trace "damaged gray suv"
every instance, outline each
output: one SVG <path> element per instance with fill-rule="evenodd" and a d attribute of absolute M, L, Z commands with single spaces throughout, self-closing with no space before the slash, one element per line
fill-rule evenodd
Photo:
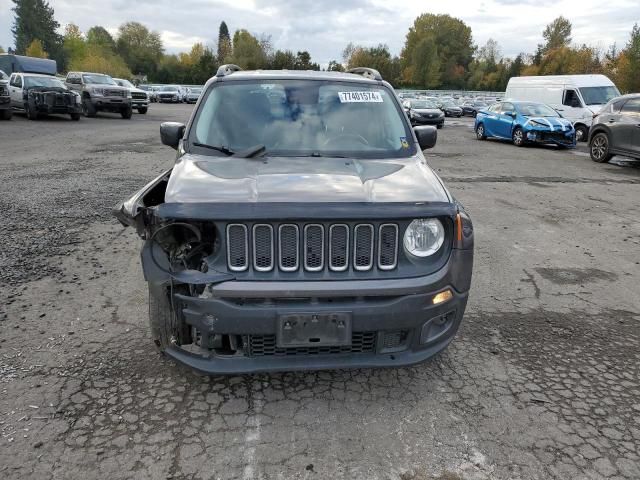
<path fill-rule="evenodd" d="M 179 362 L 208 374 L 399 366 L 421 362 L 446 348 L 460 326 L 470 290 L 473 258 L 473 226 L 467 214 L 427 164 L 421 150 L 435 146 L 437 133 L 433 126 L 412 128 L 393 89 L 374 69 L 360 68 L 347 72 L 247 71 L 226 64 L 208 81 L 188 124 L 165 123 L 160 126 L 162 142 L 178 150 L 175 165 L 113 210 L 121 224 L 133 226 L 144 240 L 141 256 L 144 275 L 149 287 L 149 314 L 153 339 L 160 350 Z"/>

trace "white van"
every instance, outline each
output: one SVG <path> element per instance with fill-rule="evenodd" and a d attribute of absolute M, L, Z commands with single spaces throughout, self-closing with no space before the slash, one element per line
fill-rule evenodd
<path fill-rule="evenodd" d="M 513 77 L 509 80 L 506 90 L 505 99 L 540 102 L 549 105 L 573 123 L 576 130 L 576 137 L 578 141 L 586 141 L 593 116 L 610 100 L 620 94 L 614 83 L 604 75 L 595 74 L 589 75 L 527 76 Z"/>

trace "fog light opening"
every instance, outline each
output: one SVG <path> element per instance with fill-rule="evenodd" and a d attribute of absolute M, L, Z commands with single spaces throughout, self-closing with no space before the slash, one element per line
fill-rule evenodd
<path fill-rule="evenodd" d="M 451 290 L 447 288 L 447 290 L 441 292 L 435 295 L 432 300 L 432 304 L 434 305 L 438 305 L 448 301 L 452 298 L 453 298 L 453 294 Z"/>

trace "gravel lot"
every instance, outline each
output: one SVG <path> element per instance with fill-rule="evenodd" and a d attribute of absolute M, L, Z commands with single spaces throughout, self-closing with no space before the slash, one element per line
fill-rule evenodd
<path fill-rule="evenodd" d="M 439 134 L 438 147 L 428 152 L 429 161 L 474 218 L 476 237 L 476 264 L 465 324 L 449 349 L 435 360 L 410 368 L 265 375 L 221 378 L 200 377 L 159 356 L 148 337 L 146 293 L 138 258 L 139 241 L 132 229 L 124 229 L 109 215 L 112 206 L 172 164 L 173 151 L 160 145 L 158 127 L 162 120 L 187 121 L 192 106 L 153 104 L 148 115 L 136 115 L 128 121 L 107 114 L 75 123 L 58 117 L 32 122 L 18 115 L 0 125 L 0 206 L 3 210 L 0 249 L 0 475 L 6 479 L 244 478 L 455 480 L 490 479 L 639 479 L 640 467 L 640 163 L 619 161 L 617 165 L 597 165 L 589 159 L 584 144 L 574 151 L 530 147 L 521 149 L 495 141 L 476 142 L 469 119 L 451 120 Z"/>

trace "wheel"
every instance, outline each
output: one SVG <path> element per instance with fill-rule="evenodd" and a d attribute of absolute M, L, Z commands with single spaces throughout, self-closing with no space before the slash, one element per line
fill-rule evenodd
<path fill-rule="evenodd" d="M 83 114 L 87 117 L 95 117 L 97 112 L 94 104 L 92 103 L 90 98 L 84 98 L 82 104 L 82 108 Z"/>
<path fill-rule="evenodd" d="M 476 131 L 476 138 L 479 140 L 484 140 L 487 138 L 485 134 L 484 125 L 481 123 L 477 126 Z"/>
<path fill-rule="evenodd" d="M 521 127 L 516 127 L 513 132 L 512 136 L 513 144 L 518 147 L 520 147 L 524 146 L 525 142 L 525 136 L 523 131 Z"/>
<path fill-rule="evenodd" d="M 173 312 L 168 292 L 165 287 L 156 287 L 149 284 L 149 320 L 152 339 L 157 348 L 162 352 L 173 343 L 182 344 L 190 343 L 190 338 L 189 329 L 185 322 L 178 318 Z"/>
<path fill-rule="evenodd" d="M 80 119 L 80 113 L 72 113 L 70 114 L 71 120 L 75 121 L 79 121 Z"/>
<path fill-rule="evenodd" d="M 131 107 L 129 106 L 130 107 L 125 107 L 125 108 L 120 111 L 122 112 L 120 112 L 123 119 L 129 119 L 132 117 L 132 113 L 133 111 Z"/>
<path fill-rule="evenodd" d="M 613 155 L 609 153 L 609 140 L 607 134 L 603 132 L 600 132 L 593 136 L 591 140 L 589 148 L 590 152 L 591 159 L 595 162 L 600 163 L 606 163 L 611 159 Z"/>
<path fill-rule="evenodd" d="M 472 115 L 475 119 L 477 116 L 477 111 L 473 111 L 472 114 Z"/>
<path fill-rule="evenodd" d="M 579 125 L 575 127 L 576 137 L 576 141 L 579 142 L 584 141 L 586 142 L 588 138 L 588 131 L 587 127 L 582 125 Z"/>
<path fill-rule="evenodd" d="M 27 103 L 26 105 L 25 103 L 25 107 L 27 118 L 30 120 L 37 120 L 39 115 L 34 105 Z"/>
<path fill-rule="evenodd" d="M 2 110 L 2 119 L 5 120 L 11 120 L 12 116 L 12 111 L 9 109 L 5 109 L 7 110 Z"/>
<path fill-rule="evenodd" d="M 444 124 L 437 124 L 437 129 L 442 129 L 444 125 Z"/>
<path fill-rule="evenodd" d="M 148 110 L 148 107 L 141 107 L 139 108 L 138 109 L 138 113 L 141 114 L 146 114 Z"/>

